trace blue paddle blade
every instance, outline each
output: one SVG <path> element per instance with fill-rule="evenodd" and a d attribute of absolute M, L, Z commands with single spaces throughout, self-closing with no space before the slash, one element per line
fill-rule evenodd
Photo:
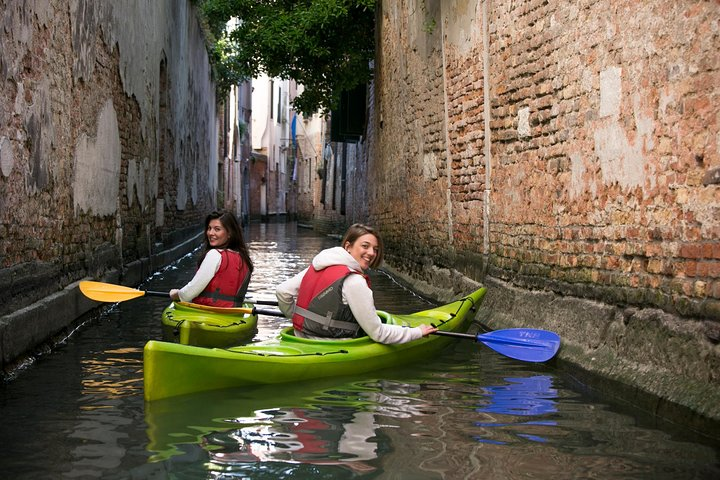
<path fill-rule="evenodd" d="M 530 362 L 544 362 L 554 357 L 560 346 L 560 337 L 555 333 L 550 331 L 534 329 L 517 328 L 500 330 L 476 335 L 476 340 L 484 344 L 497 352 L 514 359 Z"/>

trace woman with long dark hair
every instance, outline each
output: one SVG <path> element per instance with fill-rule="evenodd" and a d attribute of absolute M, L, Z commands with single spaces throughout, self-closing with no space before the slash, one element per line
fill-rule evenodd
<path fill-rule="evenodd" d="M 191 281 L 180 289 L 170 289 L 170 297 L 174 300 L 223 307 L 238 307 L 242 305 L 250 280 L 253 269 L 253 265 L 239 225 L 235 215 L 227 211 L 214 211 L 205 218 L 205 229 L 204 252 L 200 258 L 197 272 Z"/>

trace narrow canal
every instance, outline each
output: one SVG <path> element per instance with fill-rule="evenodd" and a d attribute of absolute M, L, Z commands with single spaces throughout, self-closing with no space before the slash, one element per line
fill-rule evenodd
<path fill-rule="evenodd" d="M 585 387 L 551 366 L 523 363 L 509 359 L 481 345 L 460 340 L 430 363 L 381 371 L 359 377 L 335 378 L 309 383 L 205 393 L 144 404 L 142 389 L 142 347 L 149 338 L 161 338 L 160 315 L 168 301 L 155 297 L 144 297 L 111 306 L 96 314 L 52 352 L 43 355 L 0 388 L 0 477 L 11 479 L 286 479 L 342 479 L 347 478 L 422 479 L 533 478 L 572 479 L 720 479 L 719 446 L 677 425 L 658 422 L 640 412 L 628 410 L 608 400 L 613 397 Z M 250 288 L 255 299 L 272 299 L 275 285 L 304 267 L 316 252 L 338 241 L 289 224 L 252 225 L 245 230 L 256 269 Z M 372 275 L 377 307 L 402 314 L 429 307 L 429 303 L 378 271 Z M 165 292 L 186 282 L 194 272 L 194 258 L 187 256 L 148 280 L 141 288 Z M 269 338 L 288 323 L 273 317 L 261 317 L 257 339 Z"/>

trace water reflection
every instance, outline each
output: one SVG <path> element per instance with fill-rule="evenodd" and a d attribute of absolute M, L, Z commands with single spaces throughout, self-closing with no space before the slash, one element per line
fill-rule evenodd
<path fill-rule="evenodd" d="M 538 375 L 524 378 L 509 377 L 504 379 L 508 385 L 489 386 L 485 388 L 488 405 L 478 408 L 478 412 L 496 413 L 525 416 L 552 413 L 557 411 L 555 400 L 558 395 L 557 390 L 552 387 L 552 377 L 545 375 Z"/>
<path fill-rule="evenodd" d="M 325 406 L 316 408 L 275 409 L 258 411 L 254 418 L 241 421 L 246 426 L 226 432 L 215 432 L 203 437 L 203 446 L 209 450 L 210 461 L 217 466 L 232 467 L 242 470 L 246 463 L 251 470 L 256 462 L 266 462 L 299 463 L 328 466 L 332 465 L 344 467 L 354 471 L 370 472 L 376 469 L 366 461 L 377 458 L 377 439 L 375 430 L 378 426 L 374 421 L 374 415 L 370 412 L 364 412 L 341 406 Z"/>
<path fill-rule="evenodd" d="M 162 461 L 182 470 L 185 459 L 194 464 L 199 456 L 206 458 L 208 470 L 237 475 L 271 471 L 288 473 L 299 465 L 314 466 L 365 474 L 378 470 L 377 458 L 393 449 L 393 444 L 385 432 L 388 419 L 408 420 L 428 416 L 438 407 L 419 395 L 423 389 L 421 383 L 372 378 L 349 382 L 330 380 L 301 385 L 266 386 L 252 389 L 207 392 L 154 402 L 146 405 L 146 419 L 152 461 Z"/>
<path fill-rule="evenodd" d="M 81 360 L 83 372 L 82 379 L 82 387 L 83 395 L 89 396 L 98 395 L 108 398 L 137 395 L 143 391 L 142 377 L 131 374 L 142 371 L 142 348 L 128 348 L 110 349 L 93 357 L 87 357 Z"/>
<path fill-rule="evenodd" d="M 553 420 L 533 420 L 529 421 L 523 418 L 530 416 L 537 417 L 557 412 L 555 399 L 559 396 L 557 390 L 552 387 L 552 378 L 546 374 L 522 378 L 510 377 L 504 379 L 508 384 L 484 387 L 484 396 L 487 403 L 481 407 L 476 409 L 477 412 L 495 414 L 500 414 L 500 418 L 508 418 L 508 416 L 517 416 L 522 418 L 520 422 L 481 421 L 475 422 L 475 426 L 488 429 L 521 426 L 530 427 L 521 432 L 514 432 L 519 437 L 530 441 L 541 442 L 547 442 L 546 437 L 535 433 L 527 433 L 537 426 L 546 427 L 556 426 L 558 424 Z M 491 434 L 475 435 L 476 441 L 501 445 L 507 442 L 494 439 Z"/>
<path fill-rule="evenodd" d="M 450 451 L 458 444 L 455 435 L 471 429 L 454 423 L 464 415 L 456 413 L 471 398 L 482 405 L 475 410 L 481 415 L 524 416 L 524 423 L 478 422 L 476 416 L 469 417 L 475 427 L 525 427 L 514 435 L 533 441 L 542 441 L 543 436 L 533 432 L 533 428 L 554 426 L 556 422 L 543 420 L 543 416 L 558 411 L 554 401 L 557 396 L 551 377 L 544 375 L 505 378 L 506 384 L 471 387 L 472 367 L 459 369 L 451 375 L 443 364 L 444 371 L 414 381 L 372 378 L 350 382 L 331 380 L 305 385 L 289 385 L 209 392 L 146 404 L 146 418 L 152 461 L 162 461 L 180 470 L 204 457 L 208 470 L 231 475 L 249 475 L 262 471 L 288 474 L 301 464 L 337 468 L 357 474 L 376 472 L 383 468 L 378 459 L 391 451 L 399 449 L 412 438 L 426 438 L 425 442 L 440 444 L 431 450 Z M 447 460 L 437 459 L 433 462 L 421 455 L 424 464 L 418 471 L 431 469 L 429 465 L 442 465 Z M 477 441 L 500 444 L 489 436 L 476 436 Z M 396 429 L 408 437 L 401 439 L 392 431 Z"/>

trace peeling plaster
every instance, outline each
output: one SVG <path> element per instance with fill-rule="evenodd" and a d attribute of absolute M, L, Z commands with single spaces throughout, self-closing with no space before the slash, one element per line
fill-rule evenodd
<path fill-rule="evenodd" d="M 165 220 L 164 211 L 165 203 L 164 199 L 158 198 L 156 201 L 156 215 L 155 224 L 157 227 L 161 227 L 165 225 L 164 218 Z"/>
<path fill-rule="evenodd" d="M 173 151 L 182 153 L 181 138 L 200 138 L 205 148 L 197 153 L 207 158 L 207 174 L 194 172 L 194 178 L 206 183 L 207 190 L 215 190 L 217 183 L 217 149 L 210 147 L 218 132 L 214 126 L 215 110 L 214 98 L 203 99 L 205 93 L 214 91 L 205 43 L 189 40 L 203 35 L 190 8 L 180 8 L 175 0 L 155 0 L 148 2 L 117 3 L 88 0 L 73 0 L 71 4 L 71 21 L 73 48 L 76 57 L 73 67 L 75 79 L 90 78 L 94 67 L 96 54 L 93 40 L 99 30 L 108 48 L 116 48 L 119 56 L 119 69 L 123 90 L 127 96 L 136 100 L 140 110 L 139 129 L 143 139 L 147 140 L 155 153 L 147 162 L 157 162 L 159 145 L 156 124 L 160 116 L 159 105 L 162 58 L 166 58 L 167 77 L 172 79 L 172 94 L 167 117 L 174 123 L 167 128 L 174 132 L 175 145 Z M 181 185 L 191 177 L 181 176 L 176 191 L 198 190 L 198 185 Z M 145 195 L 150 196 L 158 189 L 135 185 L 139 192 L 144 189 Z M 180 163 L 188 156 L 176 155 L 171 159 L 180 170 Z M 182 203 L 184 208 L 187 197 L 180 195 L 178 204 Z M 149 164 L 142 167 L 151 170 L 157 170 L 158 166 Z M 154 198 L 140 198 L 140 202 L 145 205 Z M 198 168 L 189 164 L 185 168 Z M 198 195 L 193 195 L 194 203 Z"/>
<path fill-rule="evenodd" d="M 465 54 L 469 52 L 473 46 L 478 44 L 482 38 L 482 30 L 480 6 L 482 2 L 478 1 L 466 0 L 468 1 L 454 2 L 450 8 L 439 1 L 442 13 L 441 16 L 443 24 L 443 34 L 447 43 L 457 48 L 459 54 Z M 416 3 L 424 5 L 423 0 Z M 415 7 L 419 9 L 422 7 Z"/>
<path fill-rule="evenodd" d="M 425 179 L 437 180 L 438 176 L 438 172 L 436 162 L 436 155 L 432 152 L 427 152 L 423 155 L 422 164 L 422 174 Z"/>
<path fill-rule="evenodd" d="M 192 172 L 191 191 L 191 198 L 193 202 L 193 203 L 197 203 L 198 197 L 198 177 L 197 168 L 194 168 Z"/>
<path fill-rule="evenodd" d="M 100 113 L 97 124 L 97 133 L 95 138 L 89 138 L 83 133 L 76 144 L 73 190 L 74 206 L 76 214 L 81 211 L 88 212 L 92 211 L 96 215 L 111 215 L 115 213 L 119 190 L 121 155 L 120 137 L 116 113 L 112 101 L 108 99 Z"/>
<path fill-rule="evenodd" d="M 96 16 L 95 10 L 99 3 L 92 0 L 72 0 L 70 7 L 70 15 L 73 20 L 71 23 L 72 47 L 76 54 L 73 59 L 73 72 L 75 79 L 85 79 L 86 81 L 91 79 L 94 69 L 96 54 L 96 44 L 95 40 L 98 27 L 97 23 L 94 21 Z"/>
<path fill-rule="evenodd" d="M 589 69 L 584 69 L 581 74 L 581 78 L 580 85 L 584 92 L 589 93 L 593 92 L 593 75 Z"/>
<path fill-rule="evenodd" d="M 8 177 L 11 172 L 15 162 L 13 149 L 12 144 L 7 137 L 0 137 L 0 171 L 3 176 Z"/>
<path fill-rule="evenodd" d="M 51 108 L 50 93 L 51 88 L 49 79 L 45 78 L 39 82 L 33 97 L 34 102 L 28 107 L 25 119 L 25 130 L 28 136 L 32 140 L 30 150 L 30 171 L 27 179 L 29 188 L 42 190 L 47 187 L 49 180 L 50 163 L 52 159 L 55 134 Z"/>
<path fill-rule="evenodd" d="M 668 92 L 664 89 L 660 91 L 659 106 L 658 110 L 663 118 L 667 115 L 667 107 L 676 101 L 672 92 Z"/>
<path fill-rule="evenodd" d="M 4 53 L 0 58 L 0 72 L 5 79 L 15 78 L 22 69 L 21 63 L 27 52 L 32 51 L 33 43 L 33 18 L 42 26 L 46 26 L 54 12 L 51 3 L 46 0 L 8 0 L 2 10 L 3 18 L 2 28 L 6 31 L 7 36 L 0 35 L 0 50 Z M 11 63 L 5 63 L 11 58 Z M 10 40 L 5 42 L 6 37 Z"/>
<path fill-rule="evenodd" d="M 599 113 L 601 117 L 607 117 L 606 122 L 596 129 L 594 136 L 594 149 L 600 162 L 603 183 L 612 184 L 616 183 L 625 188 L 644 187 L 647 179 L 654 184 L 654 179 L 646 173 L 646 167 L 648 162 L 644 152 L 654 149 L 652 134 L 654 130 L 654 123 L 652 119 L 642 113 L 640 97 L 639 93 L 634 94 L 632 100 L 635 131 L 626 131 L 621 120 L 621 101 L 622 97 L 621 76 L 621 69 L 613 67 L 600 73 L 600 85 L 601 93 Z"/>
<path fill-rule="evenodd" d="M 622 69 L 616 67 L 612 67 L 605 70 L 600 73 L 600 100 L 599 117 L 611 116 L 618 117 L 620 114 L 620 110 L 622 94 L 622 86 L 621 81 Z"/>
<path fill-rule="evenodd" d="M 597 129 L 594 135 L 595 145 L 595 151 L 600 161 L 601 170 L 604 183 L 609 184 L 617 183 L 626 189 L 645 185 L 645 169 L 647 161 L 643 153 L 643 148 L 647 134 L 641 134 L 639 130 L 634 142 L 629 139 L 627 133 L 618 122 L 612 122 L 610 125 Z"/>
<path fill-rule="evenodd" d="M 16 89 L 17 87 L 14 105 L 14 113 L 17 115 L 22 115 L 24 112 L 24 107 L 25 103 L 24 99 L 25 97 L 24 86 L 23 82 L 19 81 L 16 84 Z"/>
<path fill-rule="evenodd" d="M 128 161 L 127 195 L 128 205 L 132 206 L 136 197 L 143 210 L 148 206 L 148 201 L 157 197 L 158 191 L 158 166 L 157 162 L 152 162 L 147 157 L 140 161 L 133 159 Z"/>
<path fill-rule="evenodd" d="M 577 198 L 585 191 L 584 178 L 586 170 L 581 154 L 576 153 L 572 153 L 570 157 L 571 164 L 570 168 L 571 172 L 570 187 L 570 194 L 571 198 Z"/>
<path fill-rule="evenodd" d="M 519 110 L 517 116 L 518 127 L 517 129 L 519 137 L 528 137 L 531 133 L 529 121 L 529 107 L 524 107 Z"/>
<path fill-rule="evenodd" d="M 188 200 L 188 195 L 187 182 L 183 181 L 186 176 L 186 169 L 184 164 L 180 164 L 178 172 L 178 177 L 180 180 L 177 190 L 176 199 L 176 209 L 180 211 L 185 211 Z"/>

